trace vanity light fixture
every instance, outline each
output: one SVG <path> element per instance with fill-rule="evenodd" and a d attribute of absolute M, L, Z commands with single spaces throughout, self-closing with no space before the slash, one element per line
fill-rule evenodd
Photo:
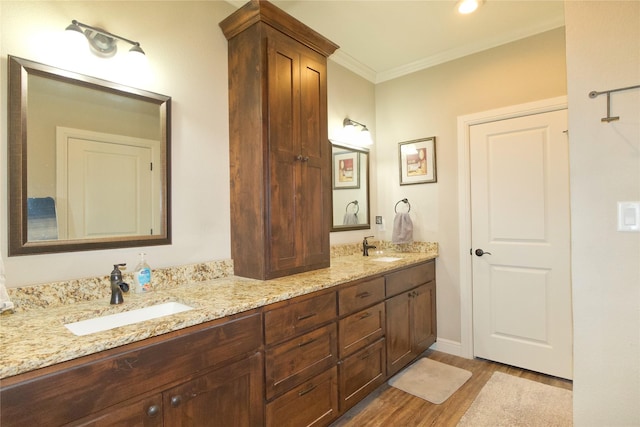
<path fill-rule="evenodd" d="M 373 141 L 370 132 L 365 125 L 351 119 L 345 118 L 343 122 L 343 126 L 346 134 L 352 141 L 348 141 L 359 145 L 372 145 Z M 356 132 L 356 126 L 362 127 L 361 132 Z"/>
<path fill-rule="evenodd" d="M 117 41 L 121 40 L 132 45 L 129 51 L 130 55 L 142 58 L 145 58 L 145 53 L 140 46 L 139 42 L 133 41 L 106 31 L 80 22 L 72 19 L 72 23 L 65 29 L 72 35 L 82 35 L 88 42 L 91 48 L 92 52 L 99 56 L 107 58 L 115 55 L 117 51 Z"/>
<path fill-rule="evenodd" d="M 483 2 L 483 0 L 461 0 L 457 3 L 456 7 L 457 11 L 462 14 L 469 14 L 475 11 Z"/>

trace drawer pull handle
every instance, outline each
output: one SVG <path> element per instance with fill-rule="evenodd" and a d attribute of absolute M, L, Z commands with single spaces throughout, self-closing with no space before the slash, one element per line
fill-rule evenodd
<path fill-rule="evenodd" d="M 316 313 L 314 312 L 308 314 L 299 316 L 297 318 L 298 321 L 304 320 L 312 317 L 316 315 Z"/>
<path fill-rule="evenodd" d="M 361 356 L 360 355 L 360 360 L 364 360 L 370 357 L 372 353 L 368 352 L 369 353 L 366 353 Z"/>
<path fill-rule="evenodd" d="M 182 397 L 179 395 L 171 397 L 170 402 L 172 407 L 179 407 L 182 401 Z"/>
<path fill-rule="evenodd" d="M 302 396 L 309 393 L 310 392 L 314 390 L 317 386 L 312 384 L 311 386 L 306 389 L 299 392 L 298 395 L 298 396 Z"/>
<path fill-rule="evenodd" d="M 373 314 L 370 312 L 366 312 L 364 313 L 359 316 L 358 315 L 358 320 L 362 320 L 371 316 Z"/>
<path fill-rule="evenodd" d="M 366 291 L 356 294 L 357 299 L 358 298 L 366 298 L 370 296 L 371 296 L 370 292 Z"/>
<path fill-rule="evenodd" d="M 311 339 L 307 341 L 299 343 L 298 346 L 301 347 L 308 345 L 316 341 L 315 337 L 314 339 Z"/>
<path fill-rule="evenodd" d="M 157 416 L 160 412 L 160 407 L 157 405 L 151 405 L 147 410 L 147 414 L 149 417 L 153 417 Z"/>

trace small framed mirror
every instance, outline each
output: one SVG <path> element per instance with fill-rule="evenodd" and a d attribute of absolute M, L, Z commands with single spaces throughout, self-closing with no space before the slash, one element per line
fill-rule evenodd
<path fill-rule="evenodd" d="M 9 166 L 9 256 L 171 244 L 170 199 L 170 97 L 71 72 L 9 55 L 8 140 Z"/>
<path fill-rule="evenodd" d="M 369 184 L 369 153 L 366 149 L 333 143 L 332 148 L 332 188 L 333 218 L 331 232 L 364 229 L 370 229 Z"/>

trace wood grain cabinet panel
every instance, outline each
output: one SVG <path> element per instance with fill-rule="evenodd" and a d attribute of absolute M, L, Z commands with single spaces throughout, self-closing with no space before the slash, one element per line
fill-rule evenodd
<path fill-rule="evenodd" d="M 317 329 L 271 348 L 266 348 L 265 356 L 266 398 L 270 399 L 298 384 L 302 381 L 335 365 L 338 359 L 337 354 L 337 336 L 336 325 L 333 323 Z"/>
<path fill-rule="evenodd" d="M 317 327 L 328 322 L 333 321 L 336 317 L 336 296 L 335 292 L 330 292 L 302 300 L 290 300 L 296 301 L 282 307 L 266 311 L 264 315 L 265 329 L 265 344 L 270 345 L 285 340 Z"/>
<path fill-rule="evenodd" d="M 367 280 L 340 290 L 339 293 L 339 315 L 343 315 L 351 313 L 381 301 L 385 298 L 385 277 L 379 277 L 371 280 Z"/>
<path fill-rule="evenodd" d="M 335 366 L 319 375 L 304 382 L 270 403 L 266 407 L 266 427 L 312 427 L 327 426 L 337 415 L 339 410 L 337 380 L 337 369 Z"/>
<path fill-rule="evenodd" d="M 385 373 L 386 369 L 386 356 L 384 339 L 381 339 L 362 350 L 343 360 L 339 366 L 340 411 L 343 412 L 349 409 L 372 392 L 385 381 L 386 377 Z"/>
<path fill-rule="evenodd" d="M 408 268 L 386 275 L 386 294 L 387 298 L 408 290 L 425 283 L 435 280 L 435 261 L 433 260 L 422 264 Z"/>
<path fill-rule="evenodd" d="M 436 289 L 434 261 L 429 262 L 397 272 L 387 276 L 387 293 L 389 293 L 389 284 L 394 290 L 403 289 L 402 292 L 386 300 L 387 376 L 392 376 L 412 361 L 436 341 Z"/>
<path fill-rule="evenodd" d="M 243 427 L 250 427 L 262 425 L 263 417 L 262 357 L 261 353 L 257 353 L 251 357 L 210 372 L 164 392 L 163 396 L 164 416 L 165 426 L 178 427 L 213 425 Z"/>
<path fill-rule="evenodd" d="M 155 395 L 129 403 L 123 404 L 86 418 L 66 425 L 65 427 L 101 427 L 124 426 L 163 427 L 164 423 L 163 417 L 162 394 L 159 393 Z"/>
<path fill-rule="evenodd" d="M 376 305 L 360 311 L 340 320 L 339 323 L 339 341 L 340 357 L 342 358 L 368 345 L 384 336 L 385 332 L 385 306 L 383 301 Z"/>

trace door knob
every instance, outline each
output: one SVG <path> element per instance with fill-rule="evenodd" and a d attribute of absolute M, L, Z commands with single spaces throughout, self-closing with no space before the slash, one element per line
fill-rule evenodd
<path fill-rule="evenodd" d="M 488 255 L 492 255 L 491 254 L 490 252 L 486 252 L 481 249 L 476 249 L 475 252 L 476 255 L 480 257 L 486 254 Z"/>

